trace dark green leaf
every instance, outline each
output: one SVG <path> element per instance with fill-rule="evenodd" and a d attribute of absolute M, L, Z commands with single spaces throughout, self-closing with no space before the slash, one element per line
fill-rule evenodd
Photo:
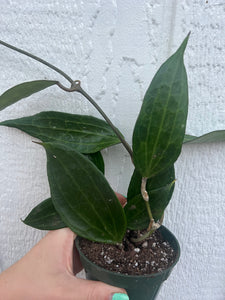
<path fill-rule="evenodd" d="M 39 204 L 34 208 L 31 211 L 28 215 L 23 221 L 25 224 L 38 229 L 45 230 L 53 230 L 61 228 L 66 227 L 65 223 L 62 220 L 60 216 L 55 209 L 52 202 L 51 198 L 48 198 Z"/>
<path fill-rule="evenodd" d="M 57 83 L 57 81 L 42 80 L 38 80 L 36 81 L 26 82 L 15 86 L 11 88 L 5 92 L 0 96 L 0 110 L 2 110 L 8 106 L 9 106 L 24 98 L 28 97 L 33 94 L 53 85 Z"/>
<path fill-rule="evenodd" d="M 63 144 L 82 153 L 94 153 L 107 147 L 120 143 L 120 141 L 111 128 L 105 121 L 91 116 L 70 114 L 59 112 L 50 111 L 48 112 L 42 112 L 33 116 L 12 120 L 8 120 L 0 123 L 2 125 L 17 128 L 45 142 L 55 142 Z"/>
<path fill-rule="evenodd" d="M 140 193 L 132 198 L 127 203 L 125 207 L 125 212 L 127 220 L 127 228 L 133 230 L 138 230 L 145 229 L 148 227 L 150 220 L 149 222 L 149 217 L 146 209 L 146 205 L 145 202 L 142 197 Z"/>
<path fill-rule="evenodd" d="M 190 135 L 185 135 L 183 143 L 185 144 L 190 143 L 194 144 L 195 143 L 205 143 L 224 142 L 225 140 L 225 130 L 217 130 L 219 131 L 214 131 L 203 135 L 199 137 L 194 136 Z"/>
<path fill-rule="evenodd" d="M 90 160 L 88 160 L 85 156 L 74 150 L 70 150 L 62 145 L 51 143 L 42 143 L 47 153 L 47 169 L 52 201 L 55 208 L 66 225 L 79 235 L 88 239 L 100 242 L 113 243 L 120 242 L 125 234 L 126 226 L 126 220 L 124 211 L 116 196 L 103 175 Z"/>
<path fill-rule="evenodd" d="M 45 230 L 55 230 L 61 228 L 66 227 L 65 223 L 62 220 L 60 216 L 55 209 L 52 202 L 51 198 L 48 198 L 36 206 L 23 221 L 25 224 L 38 229 Z M 96 152 L 98 153 L 89 154 L 85 155 L 89 160 L 93 162 L 100 171 L 104 174 L 104 163 L 103 158 L 100 152 Z"/>
<path fill-rule="evenodd" d="M 27 225 L 31 226 L 38 229 L 45 230 L 53 230 L 61 228 L 66 227 L 65 223 L 62 220 L 60 216 L 55 209 L 52 202 L 51 198 L 48 198 L 36 206 L 29 214 L 25 219 L 23 222 Z M 104 174 L 104 163 L 103 158 L 100 152 L 85 155 L 89 160 L 93 162 L 100 171 Z"/>
<path fill-rule="evenodd" d="M 173 193 L 175 176 L 174 166 L 172 166 L 158 175 L 147 180 L 147 189 L 149 196 L 149 201 L 154 220 L 157 221 L 162 217 L 163 213 L 171 198 Z M 130 183 L 128 190 L 127 200 L 127 204 L 125 207 L 125 212 L 127 219 L 127 227 L 134 230 L 139 229 L 144 229 L 148 227 L 149 223 L 149 217 L 146 208 L 146 204 L 141 195 L 141 183 L 142 177 L 138 171 L 134 170 Z"/>
<path fill-rule="evenodd" d="M 145 95 L 139 116 L 136 122 L 133 135 L 133 156 L 134 164 L 143 177 L 150 177 L 155 175 L 166 169 L 176 161 L 180 153 L 184 137 L 188 107 L 188 89 L 186 72 L 183 60 L 183 56 L 188 39 L 188 35 L 182 44 L 175 54 L 170 57 L 160 68 L 153 79 Z"/>
<path fill-rule="evenodd" d="M 86 157 L 95 164 L 95 165 L 104 175 L 105 169 L 105 167 L 103 158 L 100 151 L 99 152 L 88 154 L 86 154 Z"/>
<path fill-rule="evenodd" d="M 193 139 L 198 138 L 196 136 L 192 136 L 192 135 L 185 134 L 183 142 L 183 144 L 193 140 Z"/>

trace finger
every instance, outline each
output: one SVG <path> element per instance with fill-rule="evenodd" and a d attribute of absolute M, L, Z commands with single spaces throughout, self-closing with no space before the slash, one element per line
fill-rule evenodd
<path fill-rule="evenodd" d="M 123 195 L 119 193 L 115 193 L 123 208 L 126 204 L 127 202 L 127 200 Z"/>
<path fill-rule="evenodd" d="M 73 248 L 74 240 L 76 236 L 69 228 L 64 228 L 52 231 L 51 231 L 41 240 L 32 249 L 28 254 L 31 258 L 36 256 L 45 261 L 48 262 L 48 267 L 56 272 L 61 272 L 68 271 L 73 275 Z"/>
<path fill-rule="evenodd" d="M 55 259 L 55 261 L 61 261 L 60 266 L 58 263 L 57 265 L 67 270 L 72 274 L 76 274 L 80 272 L 83 268 L 78 251 L 76 248 L 74 240 L 75 240 L 76 236 L 76 234 L 72 232 L 69 228 L 63 228 L 58 230 L 52 231 L 50 231 L 40 243 L 47 242 L 51 244 L 51 249 L 54 248 L 54 254 L 50 253 L 51 257 Z M 48 249 L 50 249 L 49 246 Z"/>
<path fill-rule="evenodd" d="M 74 296 L 73 300 L 112 300 L 113 295 L 116 293 L 120 293 L 124 294 L 124 296 L 126 295 L 126 291 L 123 289 L 116 287 L 100 282 L 93 281 L 82 279 L 75 278 L 73 283 L 71 280 L 72 287 L 71 285 L 71 292 L 72 292 Z M 127 299 L 129 299 L 128 296 Z M 125 297 L 123 298 L 126 299 Z"/>

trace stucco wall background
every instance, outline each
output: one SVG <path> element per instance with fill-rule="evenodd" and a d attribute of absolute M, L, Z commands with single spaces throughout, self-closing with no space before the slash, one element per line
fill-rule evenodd
<path fill-rule="evenodd" d="M 75 79 L 80 79 L 83 87 L 95 98 L 116 125 L 124 134 L 128 142 L 131 143 L 132 131 L 145 91 L 158 67 L 179 45 L 190 29 L 191 35 L 185 56 L 185 60 L 188 74 L 190 102 L 187 129 L 187 133 L 197 135 L 218 129 L 225 129 L 225 3 L 221 0 L 208 1 L 186 0 L 149 0 L 112 0 L 72 1 L 66 0 L 56 1 L 0 0 L 0 39 L 31 52 L 58 66 Z M 166 211 L 165 224 L 177 237 L 181 245 L 182 254 L 180 261 L 163 287 L 158 299 L 175 300 L 220 300 L 225 299 L 225 243 L 224 239 L 225 193 L 225 143 L 218 144 L 190 145 L 183 147 L 182 154 L 176 164 L 176 187 L 173 198 Z M 25 226 L 20 220 L 38 203 L 49 196 L 46 172 L 46 160 L 44 151 L 37 145 L 32 142 L 33 138 L 14 129 L 0 127 L 0 250 L 0 272 L 25 254 L 45 233 Z M 37 94 L 0 112 L 0 120 L 32 115 L 44 110 L 59 110 L 67 112 L 100 115 L 78 94 L 66 94 L 55 86 Z M 22 82 L 38 79 L 56 79 L 67 85 L 61 76 L 32 60 L 0 46 L 0 93 L 12 86 Z M 107 177 L 115 190 L 125 194 L 132 170 L 128 156 L 120 145 L 103 152 L 106 163 Z"/>

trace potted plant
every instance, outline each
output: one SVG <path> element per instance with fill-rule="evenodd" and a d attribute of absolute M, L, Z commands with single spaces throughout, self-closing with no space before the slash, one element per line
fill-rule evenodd
<path fill-rule="evenodd" d="M 2 121 L 0 125 L 17 128 L 42 141 L 36 143 L 45 148 L 47 157 L 47 174 L 50 187 L 51 197 L 43 201 L 30 212 L 23 222 L 38 229 L 49 230 L 57 229 L 67 226 L 79 236 L 76 240 L 76 245 L 79 251 L 88 278 L 103 281 L 126 289 L 130 298 L 142 300 L 155 298 L 163 281 L 168 277 L 172 269 L 179 259 L 180 252 L 179 243 L 171 232 L 162 225 L 164 212 L 172 196 L 175 184 L 174 164 L 180 154 L 183 143 L 223 141 L 225 136 L 224 131 L 215 131 L 200 137 L 185 135 L 186 122 L 188 110 L 188 84 L 183 58 L 189 34 L 178 49 L 159 69 L 146 92 L 141 109 L 134 127 L 133 133 L 132 148 L 125 140 L 121 132 L 114 125 L 98 105 L 82 88 L 79 80 L 75 81 L 62 71 L 42 59 L 2 41 L 0 43 L 5 46 L 39 61 L 64 76 L 70 83 L 72 87 L 65 87 L 60 82 L 52 80 L 39 80 L 20 84 L 4 92 L 0 97 L 0 110 L 50 86 L 56 85 L 67 92 L 76 92 L 80 93 L 93 104 L 105 120 L 85 115 L 77 115 L 52 111 L 42 112 L 33 116 L 12 120 Z M 105 148 L 110 147 L 118 143 L 122 144 L 129 153 L 134 169 L 127 192 L 127 204 L 123 207 L 104 176 L 104 161 L 100 151 Z"/>

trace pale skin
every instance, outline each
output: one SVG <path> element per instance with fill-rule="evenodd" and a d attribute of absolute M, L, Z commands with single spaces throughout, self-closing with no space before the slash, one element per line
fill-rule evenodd
<path fill-rule="evenodd" d="M 21 259 L 9 268 L 0 274 L 0 300 L 44 300 L 71 300 L 111 300 L 114 293 L 122 293 L 126 294 L 125 290 L 102 283 L 78 278 L 74 275 L 81 271 L 82 267 L 77 251 L 74 247 L 74 240 L 76 236 L 68 227 L 50 232 L 38 243 Z M 118 194 L 117 195 L 122 205 L 127 201 L 122 195 Z"/>

